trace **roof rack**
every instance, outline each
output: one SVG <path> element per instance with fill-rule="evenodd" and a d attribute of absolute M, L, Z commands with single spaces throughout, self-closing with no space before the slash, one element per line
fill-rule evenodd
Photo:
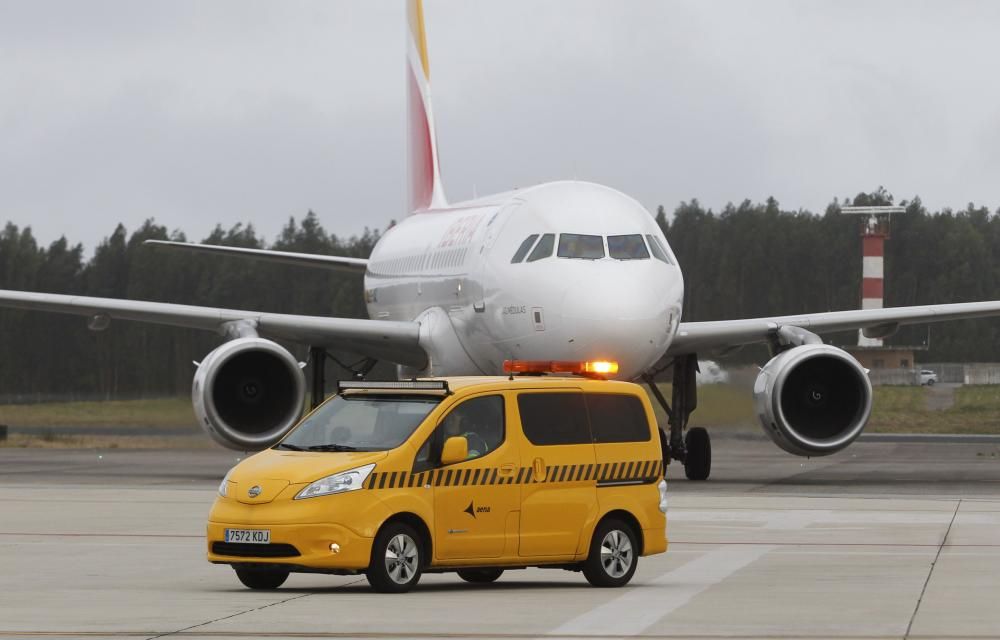
<path fill-rule="evenodd" d="M 451 395 L 447 380 L 417 380 L 395 381 L 337 381 L 337 394 L 345 390 L 409 390 L 442 392 L 446 395 Z"/>

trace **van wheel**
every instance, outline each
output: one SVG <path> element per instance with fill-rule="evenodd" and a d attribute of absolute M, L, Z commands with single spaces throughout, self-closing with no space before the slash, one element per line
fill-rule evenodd
<path fill-rule="evenodd" d="M 709 477 L 711 468 L 711 444 L 707 430 L 701 427 L 695 427 L 688 430 L 685 440 L 686 456 L 684 461 L 685 475 L 690 480 L 705 480 Z"/>
<path fill-rule="evenodd" d="M 290 574 L 289 570 L 278 567 L 274 567 L 266 565 L 234 565 L 233 568 L 238 578 L 242 584 L 251 589 L 266 590 L 271 590 L 276 589 L 284 583 Z"/>
<path fill-rule="evenodd" d="M 504 570 L 497 568 L 483 568 L 481 569 L 465 569 L 457 571 L 459 577 L 463 580 L 470 583 L 485 584 L 495 582 L 503 574 Z"/>
<path fill-rule="evenodd" d="M 629 525 L 615 519 L 609 519 L 600 523 L 594 532 L 588 557 L 583 565 L 583 573 L 590 584 L 597 587 L 619 587 L 629 583 L 636 569 L 638 558 L 638 546 L 636 536 Z"/>
<path fill-rule="evenodd" d="M 420 578 L 424 561 L 422 542 L 418 533 L 409 526 L 399 522 L 387 524 L 378 534 L 373 544 L 371 561 L 365 576 L 375 591 L 383 593 L 405 593 L 417 584 Z"/>

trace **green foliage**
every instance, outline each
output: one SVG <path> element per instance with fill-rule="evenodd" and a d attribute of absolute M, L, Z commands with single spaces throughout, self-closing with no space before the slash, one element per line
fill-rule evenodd
<path fill-rule="evenodd" d="M 82 247 L 61 238 L 47 248 L 38 246 L 29 227 L 21 229 L 9 222 L 0 233 L 0 288 L 18 290 L 124 298 L 272 312 L 357 317 L 366 316 L 360 276 L 299 267 L 264 264 L 245 259 L 204 256 L 155 249 L 141 244 L 148 239 L 186 240 L 184 235 L 148 220 L 130 234 L 121 224 L 98 245 L 91 260 L 84 262 Z M 150 397 L 188 393 L 194 369 L 191 361 L 200 360 L 219 343 L 219 337 L 210 333 L 115 320 L 107 331 L 89 332 L 84 319 L 76 316 L 0 309 L 0 397 L 9 402 L 33 402 L 46 399 Z M 309 212 L 300 223 L 291 218 L 271 248 L 297 252 L 367 257 L 380 234 L 367 230 L 360 237 L 340 238 L 325 231 L 314 213 Z M 228 230 L 218 227 L 202 242 L 230 246 L 268 248 L 251 225 L 238 224 Z M 288 344 L 293 353 L 302 361 L 308 357 L 305 346 Z M 332 366 L 327 375 L 333 380 L 340 372 Z"/>
<path fill-rule="evenodd" d="M 671 217 L 662 205 L 654 218 L 668 237 L 686 276 L 685 321 L 726 319 L 858 308 L 860 295 L 861 246 L 857 219 L 839 214 L 841 202 L 863 205 L 894 203 L 894 197 L 881 186 L 873 192 L 833 201 L 820 216 L 803 210 L 783 210 L 773 197 L 760 204 L 747 200 L 714 213 L 694 200 L 680 203 Z M 353 274 L 151 249 L 141 244 L 149 238 L 185 241 L 185 235 L 148 220 L 131 233 L 119 224 L 86 261 L 81 247 L 61 238 L 47 247 L 39 246 L 30 229 L 8 223 L 0 232 L 0 288 L 172 302 L 215 307 L 346 317 L 365 317 L 361 278 Z M 0 309 L 0 397 L 30 401 L 51 397 L 147 397 L 188 393 L 193 365 L 218 344 L 218 336 L 202 332 L 118 321 L 107 331 L 92 334 L 81 317 Z M 893 217 L 886 258 L 886 306 L 1000 299 L 1000 218 L 983 206 L 929 213 L 917 197 L 900 203 L 908 212 Z M 367 258 L 380 235 L 376 230 L 346 239 L 327 232 L 311 210 L 300 221 L 292 217 L 269 246 L 250 224 L 215 228 L 203 243 Z M 1000 361 L 1000 321 L 982 319 L 903 329 L 891 340 L 897 344 L 923 344 L 930 335 L 930 350 L 921 356 L 925 361 Z M 763 349 L 747 348 L 728 361 L 761 362 L 768 357 Z M 307 354 L 303 345 L 286 345 L 303 361 Z M 838 343 L 851 344 L 854 333 L 831 337 Z M 392 368 L 380 365 L 379 375 L 392 375 Z M 330 363 L 330 379 L 342 371 Z"/>
<path fill-rule="evenodd" d="M 841 215 L 838 199 L 829 205 L 823 215 L 781 209 L 772 197 L 763 204 L 729 204 L 719 213 L 704 209 L 697 200 L 679 204 L 669 224 L 661 223 L 685 273 L 684 321 L 748 318 L 770 315 L 853 309 L 860 307 L 861 257 L 859 222 L 856 217 Z M 972 204 L 959 211 L 928 212 L 917 197 L 900 203 L 907 212 L 893 216 L 885 261 L 885 306 L 902 306 L 1000 299 L 1000 217 Z M 934 324 L 930 326 L 904 327 L 889 343 L 904 345 L 924 345 L 930 336 L 930 350 L 920 354 L 923 361 L 1000 361 L 1000 322 L 985 319 Z M 894 197 L 881 187 L 873 192 L 843 200 L 858 205 L 892 204 Z M 735 355 L 732 361 L 759 362 L 766 356 L 763 350 L 748 349 Z M 835 343 L 853 344 L 855 333 L 829 336 Z"/>

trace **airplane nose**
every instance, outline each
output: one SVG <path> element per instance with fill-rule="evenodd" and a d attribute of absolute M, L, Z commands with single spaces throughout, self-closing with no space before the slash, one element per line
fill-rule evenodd
<path fill-rule="evenodd" d="M 562 299 L 561 312 L 567 342 L 574 345 L 581 359 L 608 358 L 617 360 L 620 365 L 619 378 L 626 379 L 637 376 L 661 355 L 669 343 L 669 314 L 673 299 L 669 279 L 645 265 L 625 264 L 595 264 L 581 284 L 567 288 Z"/>

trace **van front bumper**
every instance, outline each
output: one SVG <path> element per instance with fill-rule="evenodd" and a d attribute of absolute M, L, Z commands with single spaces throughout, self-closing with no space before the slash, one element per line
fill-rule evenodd
<path fill-rule="evenodd" d="M 209 521 L 207 528 L 207 558 L 211 563 L 232 564 L 277 564 L 289 566 L 293 569 L 324 571 L 355 571 L 367 568 L 370 561 L 373 538 L 361 536 L 346 527 L 336 524 L 269 524 L 256 522 L 252 525 Z M 238 528 L 266 529 L 270 531 L 270 544 L 241 544 L 225 543 L 225 532 L 226 528 Z"/>

